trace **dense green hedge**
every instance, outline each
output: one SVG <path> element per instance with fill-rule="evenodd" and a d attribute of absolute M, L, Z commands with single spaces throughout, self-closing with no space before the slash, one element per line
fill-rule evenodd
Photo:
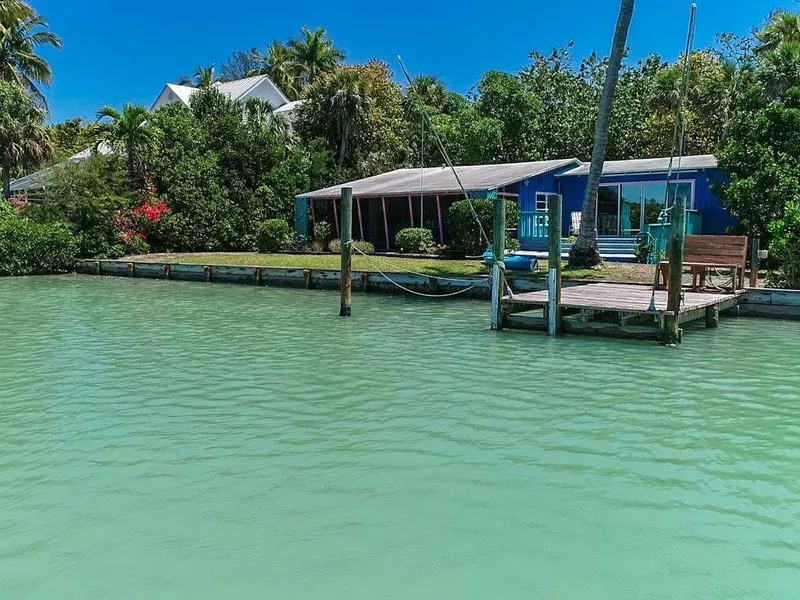
<path fill-rule="evenodd" d="M 69 271 L 74 267 L 76 261 L 77 243 L 64 223 L 40 223 L 29 219 L 16 216 L 0 216 L 0 275 L 28 275 L 61 273 Z"/>
<path fill-rule="evenodd" d="M 435 247 L 432 230 L 421 228 L 406 228 L 399 231 L 395 237 L 395 244 L 403 252 L 422 254 L 429 254 Z"/>
<path fill-rule="evenodd" d="M 485 242 L 481 240 L 480 230 L 467 200 L 461 200 L 452 204 L 448 210 L 447 221 L 451 239 L 451 245 L 453 250 L 464 252 L 469 255 L 479 255 L 486 251 Z M 493 229 L 493 200 L 472 200 L 475 211 L 487 235 L 491 240 Z M 516 227 L 519 219 L 519 211 L 518 204 L 511 200 L 506 200 L 506 227 L 511 228 Z"/>
<path fill-rule="evenodd" d="M 260 224 L 257 235 L 257 243 L 259 252 L 264 253 L 270 253 L 285 250 L 291 246 L 293 238 L 293 231 L 285 219 L 269 219 Z"/>

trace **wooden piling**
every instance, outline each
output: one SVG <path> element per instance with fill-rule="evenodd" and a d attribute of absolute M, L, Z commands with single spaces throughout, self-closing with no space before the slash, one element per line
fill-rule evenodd
<path fill-rule="evenodd" d="M 720 319 L 719 314 L 719 305 L 714 305 L 706 307 L 705 319 L 706 323 L 706 328 L 714 329 L 718 328 Z"/>
<path fill-rule="evenodd" d="M 670 219 L 670 237 L 667 250 L 669 263 L 667 310 L 672 313 L 666 316 L 665 322 L 664 339 L 666 345 L 676 345 L 680 343 L 679 319 L 682 297 L 682 279 L 684 256 L 685 228 L 686 218 L 686 197 L 677 195 L 674 202 Z"/>
<path fill-rule="evenodd" d="M 502 330 L 502 321 L 500 307 L 500 300 L 502 295 L 503 281 L 503 270 L 500 264 L 504 260 L 506 219 L 505 212 L 505 198 L 496 198 L 493 203 L 493 229 L 492 252 L 494 260 L 492 267 L 492 303 L 491 330 Z"/>
<path fill-rule="evenodd" d="M 760 238 L 753 238 L 751 244 L 751 266 L 749 287 L 754 288 L 758 288 L 758 279 L 760 264 Z"/>
<path fill-rule="evenodd" d="M 347 317 L 351 316 L 352 310 L 352 283 L 351 279 L 352 271 L 352 188 L 348 187 L 341 188 L 340 206 L 341 226 L 341 267 L 340 286 L 341 294 L 340 311 L 339 315 Z"/>
<path fill-rule="evenodd" d="M 171 272 L 171 268 L 170 264 L 167 263 L 163 265 L 163 273 L 165 281 L 170 279 Z"/>
<path fill-rule="evenodd" d="M 548 334 L 554 336 L 561 331 L 560 305 L 561 301 L 561 237 L 562 211 L 562 203 L 560 195 L 553 195 L 549 196 L 548 215 L 548 258 L 549 262 L 548 283 Z"/>

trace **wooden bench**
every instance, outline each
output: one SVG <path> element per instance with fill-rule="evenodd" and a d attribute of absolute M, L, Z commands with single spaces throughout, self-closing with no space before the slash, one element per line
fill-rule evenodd
<path fill-rule="evenodd" d="M 709 269 L 729 269 L 731 273 L 733 291 L 744 288 L 747 248 L 748 238 L 744 236 L 700 235 L 689 235 L 685 237 L 684 266 L 691 269 L 693 289 L 701 289 L 705 287 L 706 276 Z M 669 268 L 668 261 L 659 262 L 662 283 L 663 287 L 667 287 Z"/>

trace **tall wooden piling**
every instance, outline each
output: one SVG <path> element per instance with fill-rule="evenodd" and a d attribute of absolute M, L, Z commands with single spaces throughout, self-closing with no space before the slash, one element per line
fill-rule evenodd
<path fill-rule="evenodd" d="M 673 209 L 671 210 L 670 237 L 667 250 L 669 265 L 668 287 L 667 310 L 673 313 L 665 318 L 664 340 L 667 345 L 676 345 L 680 343 L 679 319 L 682 297 L 682 279 L 684 256 L 685 228 L 686 220 L 686 199 L 683 195 L 675 198 Z"/>
<path fill-rule="evenodd" d="M 561 237 L 562 215 L 562 200 L 560 195 L 551 195 L 549 199 L 548 212 L 548 262 L 549 267 L 548 276 L 548 334 L 554 336 L 560 332 L 561 326 L 560 312 L 561 292 Z"/>
<path fill-rule="evenodd" d="M 503 283 L 503 271 L 499 263 L 504 260 L 505 244 L 506 218 L 505 209 L 505 198 L 496 198 L 493 203 L 493 229 L 492 252 L 494 260 L 492 264 L 492 304 L 491 329 L 496 330 L 502 329 L 502 321 L 500 307 L 500 299 L 502 295 Z"/>
<path fill-rule="evenodd" d="M 351 279 L 352 265 L 352 188 L 344 187 L 341 190 L 340 202 L 341 228 L 341 268 L 340 287 L 341 293 L 340 316 L 351 316 L 352 308 L 352 283 Z"/>
<path fill-rule="evenodd" d="M 758 288 L 758 278 L 760 266 L 760 238 L 754 238 L 751 242 L 751 264 L 750 279 L 749 284 L 751 288 Z"/>

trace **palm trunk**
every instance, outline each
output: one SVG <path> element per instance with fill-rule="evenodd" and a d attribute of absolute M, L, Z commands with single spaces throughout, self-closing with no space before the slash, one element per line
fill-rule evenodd
<path fill-rule="evenodd" d="M 338 159 L 337 164 L 340 168 L 343 166 L 346 155 L 347 131 L 347 126 L 344 127 L 340 146 L 340 150 Z"/>
<path fill-rule="evenodd" d="M 625 51 L 627 36 L 634 9 L 634 0 L 621 0 L 620 11 L 618 17 L 598 113 L 595 131 L 594 143 L 585 196 L 582 208 L 581 222 L 578 239 L 569 252 L 569 268 L 591 268 L 602 262 L 597 246 L 596 231 L 596 215 L 598 190 L 605 157 L 611 113 L 622 60 Z"/>

